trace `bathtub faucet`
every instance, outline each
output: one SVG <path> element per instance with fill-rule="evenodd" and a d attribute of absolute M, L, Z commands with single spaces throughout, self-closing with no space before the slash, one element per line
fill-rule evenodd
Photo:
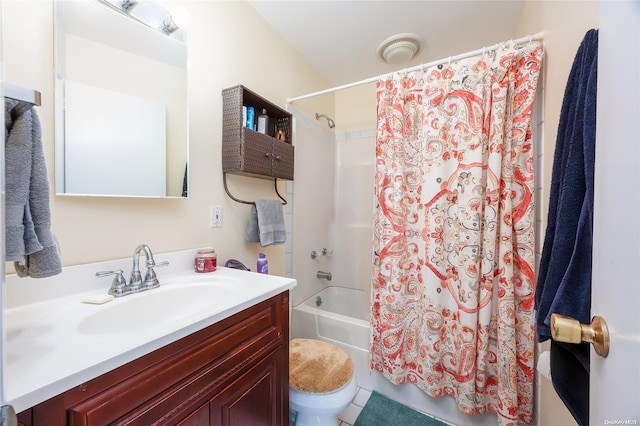
<path fill-rule="evenodd" d="M 329 281 L 333 280 L 332 279 L 332 275 L 331 272 L 317 271 L 317 278 L 321 279 L 325 279 Z"/>

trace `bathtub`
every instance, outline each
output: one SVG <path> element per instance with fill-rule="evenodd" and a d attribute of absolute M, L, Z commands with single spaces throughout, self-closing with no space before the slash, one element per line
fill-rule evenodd
<path fill-rule="evenodd" d="M 333 286 L 324 289 L 293 308 L 291 317 L 292 337 L 315 339 L 322 340 L 367 351 L 369 350 L 369 295 L 361 290 Z"/>

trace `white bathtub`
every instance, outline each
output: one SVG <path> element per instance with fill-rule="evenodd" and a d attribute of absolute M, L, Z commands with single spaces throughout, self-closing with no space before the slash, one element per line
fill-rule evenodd
<path fill-rule="evenodd" d="M 364 291 L 335 286 L 326 288 L 293 308 L 291 319 L 292 337 L 318 339 L 366 351 L 369 351 L 369 296 Z"/>

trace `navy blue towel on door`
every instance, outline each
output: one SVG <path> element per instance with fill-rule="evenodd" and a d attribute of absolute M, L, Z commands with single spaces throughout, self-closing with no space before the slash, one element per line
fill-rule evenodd
<path fill-rule="evenodd" d="M 583 323 L 591 323 L 591 295 L 593 204 L 596 122 L 597 59 L 598 45 L 598 30 L 592 29 L 587 32 L 574 59 L 564 94 L 554 154 L 547 225 L 537 282 L 535 300 L 538 341 L 546 341 L 551 337 L 550 324 L 551 314 L 556 313 L 572 317 Z M 554 388 L 580 426 L 589 424 L 589 344 L 570 345 L 557 342 L 551 342 L 551 375 Z"/>

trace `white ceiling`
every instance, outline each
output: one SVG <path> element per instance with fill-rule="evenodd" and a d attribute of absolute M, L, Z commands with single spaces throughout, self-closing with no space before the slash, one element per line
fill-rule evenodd
<path fill-rule="evenodd" d="M 394 71 L 401 68 L 422 64 L 477 49 L 514 38 L 524 3 L 519 0 L 503 0 L 499 1 L 479 0 L 468 1 L 458 0 L 409 1 L 371 0 L 346 1 L 342 0 L 299 0 L 293 1 L 249 0 L 249 4 L 289 43 L 302 54 L 317 71 L 333 86 L 342 85 Z M 411 62 L 401 66 L 384 64 L 377 57 L 377 47 L 384 39 L 399 33 L 416 33 L 425 40 L 421 52 Z"/>

